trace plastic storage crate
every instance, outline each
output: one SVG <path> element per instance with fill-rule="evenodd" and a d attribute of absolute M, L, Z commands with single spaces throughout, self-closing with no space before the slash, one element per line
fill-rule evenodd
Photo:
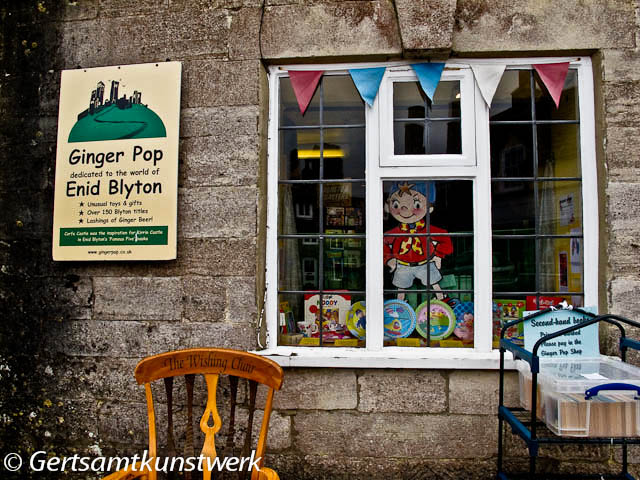
<path fill-rule="evenodd" d="M 556 435 L 578 437 L 640 437 L 640 368 L 606 357 L 582 359 L 565 359 L 561 361 L 541 361 L 538 379 L 536 416 L 543 421 Z M 517 367 L 519 371 L 521 405 L 526 409 L 531 410 L 532 377 L 528 362 L 517 361 Z"/>

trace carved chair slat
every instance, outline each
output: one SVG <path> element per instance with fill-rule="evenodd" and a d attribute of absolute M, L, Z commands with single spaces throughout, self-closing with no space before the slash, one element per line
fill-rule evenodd
<path fill-rule="evenodd" d="M 188 374 L 184 376 L 187 396 L 187 417 L 186 436 L 184 450 L 185 458 L 193 457 L 195 452 L 194 445 L 193 413 L 194 384 L 195 378 L 195 374 Z M 191 480 L 192 476 L 191 472 L 188 470 L 185 474 L 185 480 Z"/>

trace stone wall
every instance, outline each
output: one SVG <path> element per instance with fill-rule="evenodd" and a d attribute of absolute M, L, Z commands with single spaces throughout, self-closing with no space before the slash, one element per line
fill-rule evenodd
<path fill-rule="evenodd" d="M 636 317 L 640 313 L 638 263 L 640 227 L 633 213 L 639 197 L 640 60 L 637 3 L 630 0 L 547 2 L 484 0 L 146 0 L 62 0 L 58 2 L 29 0 L 5 2 L 0 8 L 2 26 L 0 92 L 0 248 L 1 255 L 0 406 L 0 448 L 41 449 L 60 454 L 77 452 L 130 454 L 141 451 L 146 441 L 144 396 L 131 374 L 140 357 L 170 349 L 204 345 L 255 349 L 255 323 L 261 308 L 264 277 L 266 107 L 265 64 L 286 62 L 363 61 L 419 57 L 558 55 L 594 55 L 601 209 L 601 292 L 603 309 Z M 178 259 L 172 262 L 54 263 L 51 259 L 52 208 L 59 83 L 61 69 L 162 61 L 183 62 L 180 154 Z M 277 394 L 270 441 L 270 460 L 286 478 L 492 478 L 497 450 L 496 373 L 478 371 L 287 369 L 284 389 Z M 619 456 L 609 463 L 609 449 L 543 449 L 544 469 L 618 469 Z M 508 437 L 509 455 L 515 464 L 525 453 L 518 439 Z M 510 399 L 516 391 L 515 376 L 508 377 Z"/>

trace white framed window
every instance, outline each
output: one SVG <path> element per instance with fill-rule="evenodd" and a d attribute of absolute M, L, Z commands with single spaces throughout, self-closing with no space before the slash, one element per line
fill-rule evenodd
<path fill-rule="evenodd" d="M 499 324 L 531 306 L 565 299 L 576 305 L 597 305 L 598 228 L 592 66 L 589 58 L 538 58 L 534 59 L 457 60 L 447 62 L 433 100 L 425 97 L 410 66 L 402 63 L 280 66 L 269 70 L 270 99 L 266 270 L 267 298 L 265 313 L 268 336 L 267 349 L 260 352 L 287 366 L 447 368 L 497 368 L 498 356 L 495 339 Z M 555 107 L 531 63 L 555 63 L 571 61 L 559 109 Z M 324 74 L 305 115 L 300 115 L 287 70 L 324 70 Z M 372 108 L 363 104 L 347 70 L 374 66 L 387 67 Z M 508 64 L 491 106 L 487 106 L 474 80 L 471 64 L 502 63 Z M 280 311 L 292 311 L 294 321 L 282 327 L 278 321 Z M 303 205 L 315 215 L 301 215 L 294 205 Z"/>
<path fill-rule="evenodd" d="M 475 150 L 475 131 L 473 118 L 474 106 L 474 85 L 472 71 L 468 68 L 444 71 L 432 101 L 424 94 L 410 66 L 389 67 L 379 92 L 379 103 L 382 131 L 394 133 L 381 142 L 380 166 L 451 166 L 474 165 L 476 161 Z"/>

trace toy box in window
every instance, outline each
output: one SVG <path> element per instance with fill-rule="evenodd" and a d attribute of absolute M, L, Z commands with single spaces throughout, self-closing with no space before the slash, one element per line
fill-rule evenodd
<path fill-rule="evenodd" d="M 493 312 L 493 336 L 494 342 L 499 341 L 501 329 L 505 323 L 522 318 L 526 303 L 524 299 L 494 299 L 492 308 Z M 505 334 L 504 338 L 510 339 L 520 344 L 524 344 L 523 324 L 521 323 L 509 328 Z"/>
<path fill-rule="evenodd" d="M 322 309 L 320 309 L 320 294 L 306 294 L 304 297 L 304 324 L 298 326 L 306 331 L 301 332 L 306 336 L 319 336 L 319 328 L 321 323 L 323 334 L 323 341 L 330 342 L 337 339 L 351 338 L 346 323 L 347 316 L 351 308 L 351 295 L 326 293 L 322 297 Z"/>

